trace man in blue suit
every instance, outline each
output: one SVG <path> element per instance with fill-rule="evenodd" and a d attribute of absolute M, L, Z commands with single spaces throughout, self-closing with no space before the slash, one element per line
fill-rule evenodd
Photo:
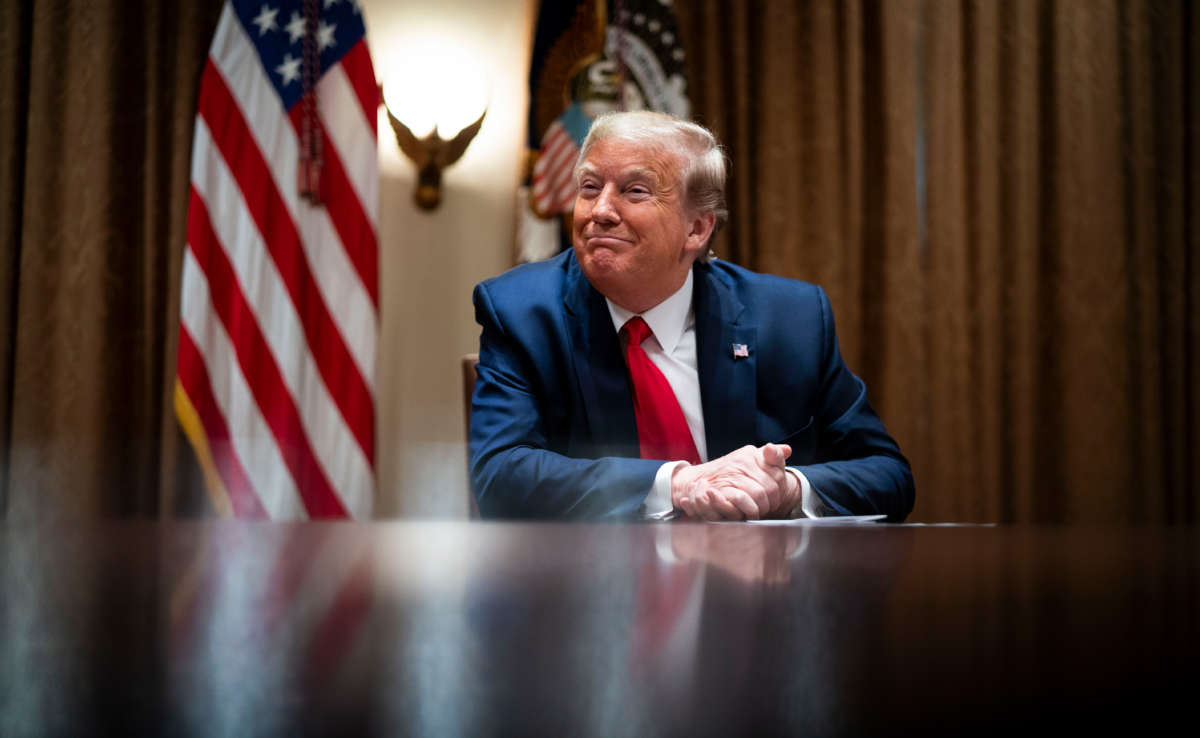
<path fill-rule="evenodd" d="M 724 220 L 725 159 L 715 138 L 704 128 L 657 112 L 612 113 L 597 120 L 583 145 L 577 167 L 572 250 L 545 262 L 518 267 L 476 286 L 473 303 L 482 332 L 470 432 L 470 479 L 483 517 L 756 519 L 774 517 L 881 514 L 896 522 L 911 512 L 914 492 L 909 465 L 867 401 L 865 385 L 845 366 L 838 348 L 830 302 L 818 286 L 746 270 L 711 257 L 707 245 Z"/>

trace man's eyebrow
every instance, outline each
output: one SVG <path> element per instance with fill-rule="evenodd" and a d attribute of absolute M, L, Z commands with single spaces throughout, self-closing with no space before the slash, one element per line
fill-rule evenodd
<path fill-rule="evenodd" d="M 620 179 L 649 179 L 656 182 L 660 179 L 657 172 L 651 168 L 641 167 L 635 167 L 624 170 L 619 173 Z M 589 164 L 582 164 L 579 169 L 580 176 L 589 174 L 594 175 L 599 171 Z"/>
<path fill-rule="evenodd" d="M 646 167 L 635 167 L 620 172 L 619 177 L 623 180 L 634 180 L 639 179 L 648 180 L 656 185 L 660 183 L 660 176 L 654 169 Z M 594 176 L 598 175 L 598 171 L 594 166 L 589 163 L 583 163 L 578 169 L 578 177 L 590 176 Z"/>
<path fill-rule="evenodd" d="M 628 179 L 647 179 L 652 181 L 657 184 L 659 180 L 659 175 L 653 169 L 645 168 L 637 168 L 625 171 L 622 175 Z"/>

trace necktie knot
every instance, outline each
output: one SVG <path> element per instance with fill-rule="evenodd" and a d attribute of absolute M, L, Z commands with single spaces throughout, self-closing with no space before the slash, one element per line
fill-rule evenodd
<path fill-rule="evenodd" d="M 622 329 L 626 334 L 631 346 L 640 346 L 652 333 L 649 327 L 640 316 L 635 316 L 625 323 Z"/>

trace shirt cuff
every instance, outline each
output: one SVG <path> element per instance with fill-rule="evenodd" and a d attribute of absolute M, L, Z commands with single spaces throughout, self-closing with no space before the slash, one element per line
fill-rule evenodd
<path fill-rule="evenodd" d="M 643 504 L 643 515 L 646 520 L 668 520 L 675 517 L 671 496 L 671 479 L 674 471 L 678 466 L 688 463 L 683 461 L 666 462 L 661 466 L 656 474 L 653 485 Z"/>
<path fill-rule="evenodd" d="M 786 467 L 786 471 L 794 475 L 800 483 L 801 489 L 801 504 L 792 511 L 790 517 L 795 518 L 808 517 L 813 518 L 824 517 L 829 511 L 827 507 L 816 493 L 806 476 L 797 467 Z"/>

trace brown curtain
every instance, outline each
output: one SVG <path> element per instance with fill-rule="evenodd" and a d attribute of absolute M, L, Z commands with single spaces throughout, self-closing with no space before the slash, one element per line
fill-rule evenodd
<path fill-rule="evenodd" d="M 0 495 L 10 521 L 42 521 L 63 516 L 156 515 L 165 512 L 161 491 L 178 492 L 176 455 L 178 434 L 170 413 L 179 274 L 184 240 L 192 122 L 200 73 L 221 6 L 221 2 L 5 2 L 0 13 L 0 293 Z"/>
<path fill-rule="evenodd" d="M 1076 0 L 1011 2 L 932 0 L 761 2 L 695 0 L 677 4 L 689 51 L 695 116 L 715 130 L 729 148 L 731 225 L 718 239 L 717 253 L 745 265 L 823 284 L 835 305 L 843 354 L 868 385 L 875 405 L 913 464 L 918 487 L 914 521 L 1195 522 L 1200 478 L 1200 369 L 1197 297 L 1197 159 L 1198 12 L 1188 1 Z"/>

